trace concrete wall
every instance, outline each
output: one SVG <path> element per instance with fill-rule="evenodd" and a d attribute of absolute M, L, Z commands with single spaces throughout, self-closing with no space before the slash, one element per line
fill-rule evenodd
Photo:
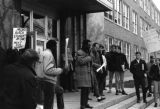
<path fill-rule="evenodd" d="M 16 11 L 15 7 L 16 9 L 15 4 L 15 0 L 0 0 L 0 38 L 1 46 L 5 49 L 9 48 L 10 46 L 11 48 L 12 41 L 13 27 L 19 27 L 20 25 L 20 14 Z"/>
<path fill-rule="evenodd" d="M 91 13 L 93 14 L 88 14 L 87 17 L 87 38 L 94 42 L 102 43 L 102 41 L 104 38 L 104 13 Z"/>

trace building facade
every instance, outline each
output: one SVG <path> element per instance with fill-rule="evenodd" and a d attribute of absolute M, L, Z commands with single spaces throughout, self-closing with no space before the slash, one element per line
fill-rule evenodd
<path fill-rule="evenodd" d="M 91 21 L 90 19 L 92 19 L 92 23 L 88 23 L 88 37 L 92 40 L 96 42 L 98 38 L 99 40 L 97 41 L 103 44 L 104 44 L 107 51 L 110 51 L 110 45 L 114 44 L 117 45 L 121 46 L 122 50 L 122 52 L 126 54 L 129 63 L 130 62 L 135 58 L 135 52 L 139 50 L 142 54 L 142 58 L 148 61 L 148 58 L 150 54 L 147 53 L 147 48 L 146 50 L 145 44 L 143 40 L 143 32 L 153 28 L 155 28 L 159 33 L 160 29 L 160 12 L 152 1 L 153 0 L 111 0 L 109 1 L 113 3 L 113 6 L 112 11 L 104 12 L 106 13 L 102 13 L 100 17 L 99 15 L 95 22 L 94 20 L 92 18 L 98 15 L 100 13 L 96 14 L 90 14 L 88 19 Z M 97 26 L 97 30 L 101 30 L 101 34 L 90 34 L 90 33 L 93 29 L 95 25 L 93 26 L 91 25 L 96 24 L 96 22 L 100 22 L 101 25 Z M 97 36 L 95 38 L 91 37 L 93 36 Z M 103 19 L 103 21 L 101 20 L 97 20 L 99 19 Z"/>

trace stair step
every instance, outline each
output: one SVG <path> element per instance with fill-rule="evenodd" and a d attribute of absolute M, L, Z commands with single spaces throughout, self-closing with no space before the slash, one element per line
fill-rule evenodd
<path fill-rule="evenodd" d="M 127 109 L 136 103 L 136 96 L 134 96 L 132 97 L 120 102 L 117 104 L 107 108 L 105 109 Z"/>
<path fill-rule="evenodd" d="M 127 109 L 144 109 L 148 106 L 153 103 L 154 100 L 153 97 L 148 97 L 150 98 L 147 98 L 148 103 L 146 104 L 145 102 L 144 104 L 142 100 L 141 103 L 137 103 L 131 107 Z M 152 108 L 151 107 L 151 109 L 152 109 Z"/>
<path fill-rule="evenodd" d="M 132 92 L 127 95 L 117 95 L 119 96 L 111 95 L 111 96 L 108 100 L 106 97 L 106 100 L 105 100 L 100 104 L 93 108 L 94 109 L 104 109 L 117 104 L 120 102 L 130 98 L 136 95 L 135 92 Z M 92 105 L 92 104 L 91 103 L 91 105 Z"/>
<path fill-rule="evenodd" d="M 158 104 L 158 107 L 154 107 L 154 104 L 156 103 L 153 103 L 146 108 L 147 109 L 160 109 L 160 104 Z"/>

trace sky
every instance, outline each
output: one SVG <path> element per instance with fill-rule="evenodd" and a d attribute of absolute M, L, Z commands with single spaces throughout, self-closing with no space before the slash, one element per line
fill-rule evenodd
<path fill-rule="evenodd" d="M 152 0 L 159 10 L 160 12 L 160 0 Z"/>

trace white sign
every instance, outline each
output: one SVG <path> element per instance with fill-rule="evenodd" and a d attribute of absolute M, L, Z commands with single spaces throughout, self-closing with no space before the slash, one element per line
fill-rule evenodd
<path fill-rule="evenodd" d="M 156 52 L 160 50 L 160 39 L 159 35 L 156 30 L 157 29 L 151 29 L 151 30 L 143 32 L 143 37 L 146 47 L 148 51 L 148 53 Z"/>
<path fill-rule="evenodd" d="M 27 28 L 13 28 L 13 37 L 12 48 L 15 49 L 19 49 L 17 50 L 25 48 L 26 40 Z"/>

